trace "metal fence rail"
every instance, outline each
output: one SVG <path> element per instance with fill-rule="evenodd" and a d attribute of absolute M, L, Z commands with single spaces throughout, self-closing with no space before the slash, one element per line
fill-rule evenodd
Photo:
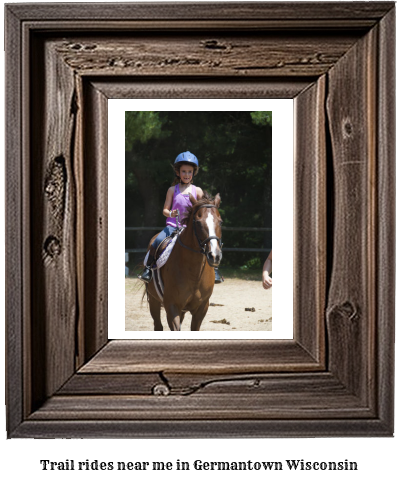
<path fill-rule="evenodd" d="M 269 248 L 227 248 L 223 247 L 223 252 L 227 251 L 246 252 L 269 252 L 272 250 Z M 148 249 L 125 249 L 125 253 L 146 253 Z"/>
<path fill-rule="evenodd" d="M 273 228 L 251 227 L 223 227 L 223 232 L 228 231 L 244 231 L 271 232 Z M 272 250 L 269 248 L 229 248 L 223 247 L 223 251 L 246 252 L 269 252 Z M 125 231 L 145 231 L 149 230 L 154 231 L 161 231 L 165 227 L 125 227 Z M 146 253 L 148 249 L 125 249 L 125 253 Z"/>
<path fill-rule="evenodd" d="M 272 231 L 272 228 L 268 228 L 246 227 L 221 227 L 223 228 L 223 232 L 226 231 L 257 231 L 261 232 Z M 164 227 L 125 227 L 125 231 L 143 231 L 152 230 L 159 231 L 163 230 Z"/>

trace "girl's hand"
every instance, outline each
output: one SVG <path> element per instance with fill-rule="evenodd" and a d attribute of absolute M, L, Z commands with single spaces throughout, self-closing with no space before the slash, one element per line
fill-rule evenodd
<path fill-rule="evenodd" d="M 264 289 L 268 289 L 272 287 L 272 280 L 268 273 L 266 272 L 264 272 L 263 275 L 263 285 Z"/>
<path fill-rule="evenodd" d="M 171 211 L 170 213 L 170 217 L 177 217 L 178 215 L 178 214 L 177 210 L 169 210 Z"/>

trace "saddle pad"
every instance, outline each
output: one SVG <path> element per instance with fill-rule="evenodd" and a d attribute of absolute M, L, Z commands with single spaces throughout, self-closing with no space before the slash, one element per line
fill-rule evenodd
<path fill-rule="evenodd" d="M 160 269 L 167 261 L 173 249 L 177 239 L 177 235 L 175 235 L 175 236 L 169 243 L 162 253 L 153 266 L 153 268 Z M 146 266 L 148 261 L 149 251 L 148 251 L 145 257 L 144 261 L 144 265 Z"/>

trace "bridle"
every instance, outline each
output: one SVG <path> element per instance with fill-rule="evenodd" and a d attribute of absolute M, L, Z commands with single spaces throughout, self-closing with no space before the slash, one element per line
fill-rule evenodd
<path fill-rule="evenodd" d="M 203 208 L 217 208 L 216 205 L 210 204 L 203 204 L 196 208 L 193 215 L 194 234 L 198 242 L 199 246 L 201 250 L 197 250 L 187 246 L 182 242 L 180 238 L 180 233 L 177 239 L 180 245 L 185 248 L 193 252 L 201 254 L 206 255 L 205 247 L 208 242 L 213 239 L 217 240 L 221 249 L 223 245 L 220 238 L 215 235 L 207 237 L 202 242 L 198 235 L 196 227 L 196 223 L 200 220 L 195 220 L 195 216 L 198 211 Z"/>

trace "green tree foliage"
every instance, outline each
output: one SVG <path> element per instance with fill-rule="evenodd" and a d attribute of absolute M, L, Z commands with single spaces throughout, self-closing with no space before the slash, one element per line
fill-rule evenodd
<path fill-rule="evenodd" d="M 126 112 L 126 178 L 125 182 L 126 226 L 165 226 L 165 220 L 162 211 L 167 190 L 173 181 L 174 173 L 171 166 L 179 153 L 188 150 L 199 158 L 200 170 L 194 183 L 213 195 L 220 193 L 222 200 L 220 211 L 226 227 L 271 227 L 272 183 L 272 112 L 175 112 Z M 271 232 L 229 232 L 223 233 L 224 247 L 271 248 Z M 265 258 L 265 254 L 224 252 L 223 264 L 242 265 L 256 258 L 260 261 Z M 126 248 L 145 248 L 154 231 L 126 232 Z"/>
<path fill-rule="evenodd" d="M 272 112 L 270 111 L 257 111 L 255 112 L 251 112 L 251 116 L 252 120 L 256 125 L 271 126 L 272 126 Z"/>
<path fill-rule="evenodd" d="M 125 111 L 125 151 L 131 151 L 135 143 L 145 144 L 152 139 L 157 139 L 168 136 L 168 131 L 162 131 L 163 124 L 159 112 L 154 112 L 150 111 L 144 112 L 133 112 Z"/>

